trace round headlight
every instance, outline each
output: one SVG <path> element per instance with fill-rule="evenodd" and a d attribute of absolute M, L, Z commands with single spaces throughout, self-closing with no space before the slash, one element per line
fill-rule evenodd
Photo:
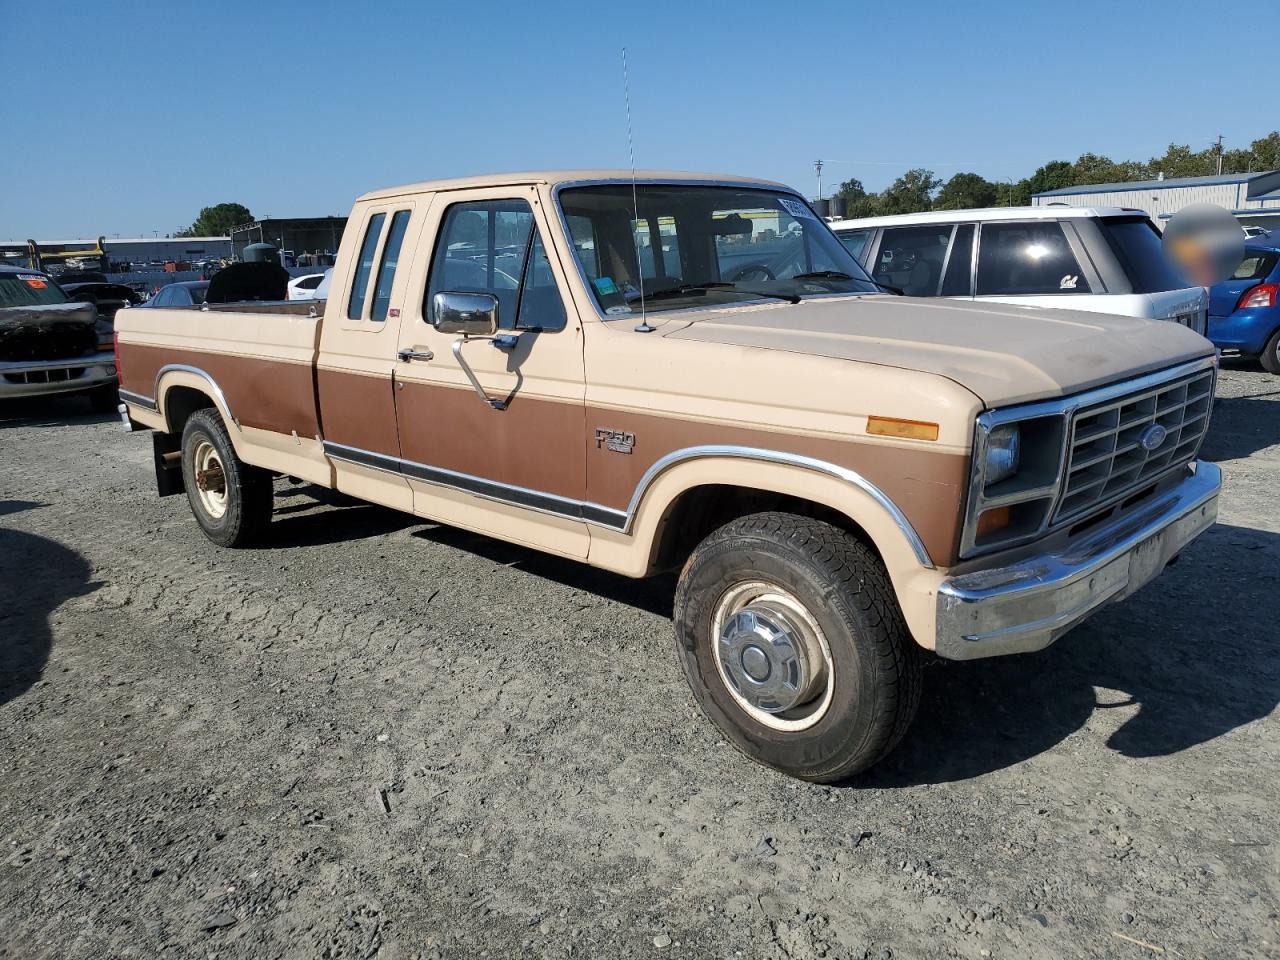
<path fill-rule="evenodd" d="M 994 428 L 989 434 L 986 447 L 985 478 L 987 484 L 997 483 L 1014 475 L 1018 471 L 1020 450 L 1020 432 L 1017 424 L 1006 424 Z"/>

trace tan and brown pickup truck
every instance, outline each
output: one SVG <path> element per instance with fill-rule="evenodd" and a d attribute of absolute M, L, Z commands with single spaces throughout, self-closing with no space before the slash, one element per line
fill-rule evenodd
<path fill-rule="evenodd" d="M 709 718 L 748 756 L 804 779 L 837 781 L 881 759 L 903 735 L 918 705 L 921 650 L 961 660 L 1035 650 L 1150 580 L 1215 519 L 1221 472 L 1195 458 L 1209 421 L 1216 371 L 1212 345 L 1176 324 L 1083 313 L 901 297 L 879 290 L 800 195 L 778 183 L 724 176 L 583 171 L 463 178 L 374 191 L 355 202 L 325 302 L 125 311 L 117 321 L 122 410 L 131 427 L 153 429 L 160 493 L 186 492 L 196 519 L 213 542 L 236 547 L 264 534 L 272 511 L 272 476 L 292 476 L 391 507 L 629 575 L 680 571 L 674 609 L 676 648 L 694 695 Z"/>

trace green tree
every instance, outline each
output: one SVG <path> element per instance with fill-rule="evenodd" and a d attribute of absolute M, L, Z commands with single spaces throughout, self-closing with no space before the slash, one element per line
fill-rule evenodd
<path fill-rule="evenodd" d="M 190 228 L 181 232 L 178 236 L 228 236 L 232 227 L 253 221 L 253 217 L 249 209 L 242 204 L 230 202 L 223 202 L 210 207 L 202 208 L 197 218 Z"/>
<path fill-rule="evenodd" d="M 1252 171 L 1267 171 L 1280 170 L 1280 131 L 1273 131 L 1264 137 L 1253 141 L 1250 148 L 1253 160 Z"/>
<path fill-rule="evenodd" d="M 1040 193 L 1060 189 L 1074 185 L 1074 165 L 1067 161 L 1052 161 L 1040 167 L 1026 180 L 1028 199 L 1031 194 Z"/>
<path fill-rule="evenodd" d="M 917 168 L 908 171 L 901 176 L 880 195 L 878 206 L 880 213 L 888 215 L 918 212 L 931 209 L 934 192 L 942 185 L 942 181 L 929 170 Z"/>
<path fill-rule="evenodd" d="M 833 195 L 846 201 L 845 216 L 849 218 L 860 218 L 876 215 L 878 207 L 878 196 L 873 193 L 868 193 L 859 179 L 852 178 L 841 183 Z"/>
<path fill-rule="evenodd" d="M 1163 173 L 1165 178 L 1190 177 L 1213 175 L 1216 171 L 1217 154 L 1213 148 L 1207 148 L 1198 152 L 1193 152 L 1188 145 L 1171 144 L 1162 157 L 1153 157 L 1147 166 L 1153 177 Z"/>
<path fill-rule="evenodd" d="M 1085 185 L 1126 182 L 1147 179 L 1150 173 L 1146 164 L 1130 161 L 1114 162 L 1108 157 L 1091 153 L 1084 153 L 1072 164 L 1072 185 Z"/>
<path fill-rule="evenodd" d="M 960 172 L 952 176 L 942 187 L 933 202 L 933 209 L 949 210 L 988 207 L 996 204 L 997 186 L 976 173 Z"/>

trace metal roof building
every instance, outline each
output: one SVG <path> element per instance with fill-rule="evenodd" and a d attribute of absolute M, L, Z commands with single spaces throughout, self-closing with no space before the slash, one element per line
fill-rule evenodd
<path fill-rule="evenodd" d="M 1127 207 L 1141 209 L 1157 221 L 1165 220 L 1184 207 L 1194 203 L 1215 204 L 1228 210 L 1244 224 L 1258 224 L 1269 229 L 1280 226 L 1280 171 L 1166 179 L 1069 187 L 1033 195 L 1032 204 L 1039 207 L 1054 204 Z"/>

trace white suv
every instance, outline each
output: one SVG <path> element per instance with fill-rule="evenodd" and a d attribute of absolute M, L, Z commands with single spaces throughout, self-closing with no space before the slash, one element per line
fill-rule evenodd
<path fill-rule="evenodd" d="M 1055 307 L 1176 321 L 1204 335 L 1207 322 L 1207 296 L 1203 288 L 1189 286 L 1164 257 L 1157 228 L 1143 212 L 1119 208 L 1047 206 L 940 211 L 831 222 L 830 227 L 879 283 L 902 289 L 907 295 L 954 297 L 1032 306 Z"/>

